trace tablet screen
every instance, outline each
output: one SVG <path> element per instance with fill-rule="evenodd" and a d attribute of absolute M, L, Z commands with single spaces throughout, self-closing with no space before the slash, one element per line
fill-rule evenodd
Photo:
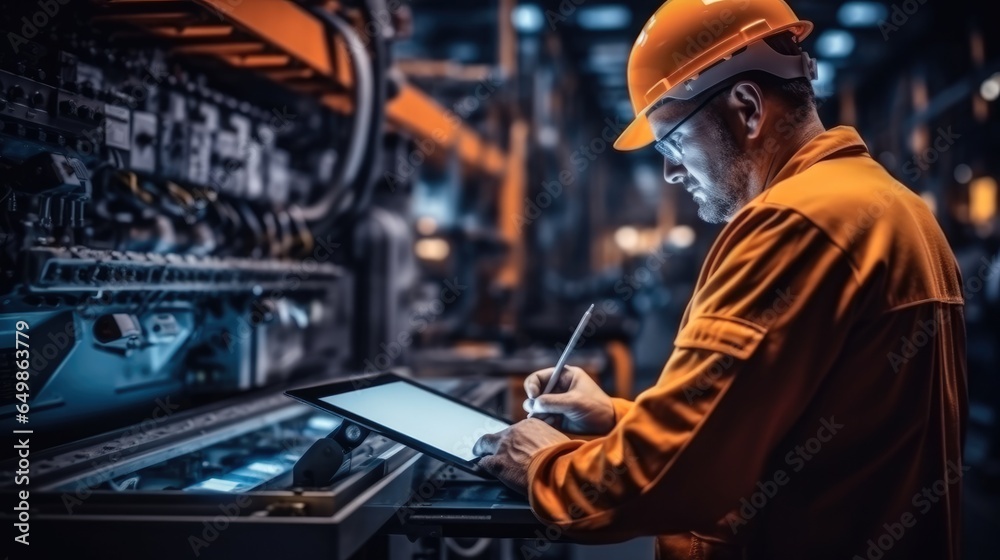
<path fill-rule="evenodd" d="M 457 403 L 404 381 L 395 381 L 348 392 L 321 397 L 322 401 L 433 447 L 447 454 L 468 462 L 476 457 L 473 453 L 473 445 L 484 434 L 497 432 L 507 428 L 509 424 L 477 410 Z"/>

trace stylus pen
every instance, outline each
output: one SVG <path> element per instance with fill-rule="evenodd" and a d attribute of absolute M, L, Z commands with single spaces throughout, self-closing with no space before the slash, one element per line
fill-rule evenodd
<path fill-rule="evenodd" d="M 541 394 L 546 394 L 551 392 L 557 385 L 559 377 L 570 354 L 576 345 L 585 327 L 588 322 L 594 308 L 594 304 L 591 304 L 587 311 L 585 312 L 571 337 L 569 343 L 560 356 L 555 366 L 554 370 Z M 529 419 L 533 413 L 529 413 L 528 415 Z"/>

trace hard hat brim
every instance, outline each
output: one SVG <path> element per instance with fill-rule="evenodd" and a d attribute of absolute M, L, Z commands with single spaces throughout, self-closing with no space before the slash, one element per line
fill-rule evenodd
<path fill-rule="evenodd" d="M 647 117 L 648 109 L 660 100 L 654 100 L 641 110 L 632 121 L 622 132 L 613 144 L 614 149 L 621 151 L 630 151 L 640 149 L 656 141 Z M 799 42 L 811 33 L 813 25 L 810 21 L 800 20 L 793 23 L 770 30 L 767 35 L 773 35 L 785 31 L 791 31 Z M 765 37 L 756 37 L 754 41 L 763 39 Z"/>
<path fill-rule="evenodd" d="M 617 150 L 622 151 L 630 151 L 639 149 L 649 145 L 655 140 L 651 127 L 646 116 L 645 111 L 642 111 L 622 132 L 612 146 Z"/>

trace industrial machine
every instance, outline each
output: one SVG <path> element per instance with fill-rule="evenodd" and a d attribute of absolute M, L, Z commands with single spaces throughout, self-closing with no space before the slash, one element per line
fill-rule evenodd
<path fill-rule="evenodd" d="M 439 537 L 532 537 L 541 529 L 523 498 L 468 474 L 455 473 L 405 447 L 289 400 L 280 392 L 293 386 L 401 365 L 406 349 L 396 335 L 421 335 L 414 263 L 412 234 L 398 203 L 413 176 L 408 147 L 422 139 L 459 160 L 492 173 L 503 168 L 503 153 L 391 71 L 389 44 L 406 26 L 406 6 L 381 0 L 323 2 L 278 0 L 47 0 L 5 4 L 0 23 L 4 36 L 0 64 L 0 415 L 10 445 L 4 445 L 0 492 L 13 557 L 40 557 L 68 546 L 85 558 L 232 558 L 291 553 L 304 558 L 388 558 L 392 534 L 408 536 L 408 558 L 446 547 L 471 555 L 475 548 Z M 437 380 L 438 389 L 501 411 L 504 382 Z"/>

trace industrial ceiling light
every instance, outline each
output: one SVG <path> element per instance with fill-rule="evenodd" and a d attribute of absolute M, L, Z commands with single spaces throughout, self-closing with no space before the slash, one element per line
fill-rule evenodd
<path fill-rule="evenodd" d="M 981 226 L 985 226 L 993 220 L 997 212 L 997 201 L 998 185 L 996 180 L 991 177 L 980 177 L 971 182 L 969 186 L 969 220 L 974 224 Z"/>
<path fill-rule="evenodd" d="M 581 7 L 578 12 L 577 19 L 577 23 L 581 28 L 589 30 L 613 30 L 626 28 L 631 22 L 632 17 L 631 12 L 627 7 L 619 5 L 602 5 L 600 6 L 593 6 Z"/>
<path fill-rule="evenodd" d="M 541 30 L 544 23 L 544 17 L 541 8 L 534 4 L 520 4 L 515 7 L 511 13 L 512 24 L 517 31 L 525 33 L 536 33 Z"/>
<path fill-rule="evenodd" d="M 871 1 L 851 1 L 843 4 L 839 9 L 837 15 L 839 23 L 846 27 L 853 28 L 874 27 L 886 19 L 888 15 L 888 11 L 885 5 L 879 2 Z"/>
<path fill-rule="evenodd" d="M 970 182 L 973 176 L 973 172 L 969 165 L 963 163 L 955 167 L 954 172 L 954 177 L 957 182 L 961 184 L 966 184 Z"/>
<path fill-rule="evenodd" d="M 848 56 L 853 52 L 855 45 L 855 40 L 852 34 L 848 31 L 837 29 L 831 29 L 822 33 L 817 39 L 816 46 L 819 55 L 828 58 L 842 58 Z"/>
<path fill-rule="evenodd" d="M 1000 73 L 995 73 L 981 84 L 980 91 L 980 95 L 987 101 L 995 101 L 1000 95 Z"/>
<path fill-rule="evenodd" d="M 444 239 L 430 237 L 432 238 L 424 238 L 417 241 L 414 246 L 414 252 L 418 258 L 429 261 L 442 261 L 446 259 L 450 253 L 450 244 Z"/>
<path fill-rule="evenodd" d="M 433 217 L 427 216 L 422 216 L 416 222 L 416 230 L 422 235 L 432 235 L 437 230 L 438 226 L 437 222 Z"/>
<path fill-rule="evenodd" d="M 669 244 L 681 249 L 689 247 L 693 244 L 696 238 L 696 233 L 694 229 L 686 225 L 677 225 L 670 229 L 667 236 Z"/>
<path fill-rule="evenodd" d="M 639 232 L 634 226 L 623 226 L 618 228 L 614 234 L 614 241 L 624 252 L 631 252 L 635 250 L 639 243 Z"/>

